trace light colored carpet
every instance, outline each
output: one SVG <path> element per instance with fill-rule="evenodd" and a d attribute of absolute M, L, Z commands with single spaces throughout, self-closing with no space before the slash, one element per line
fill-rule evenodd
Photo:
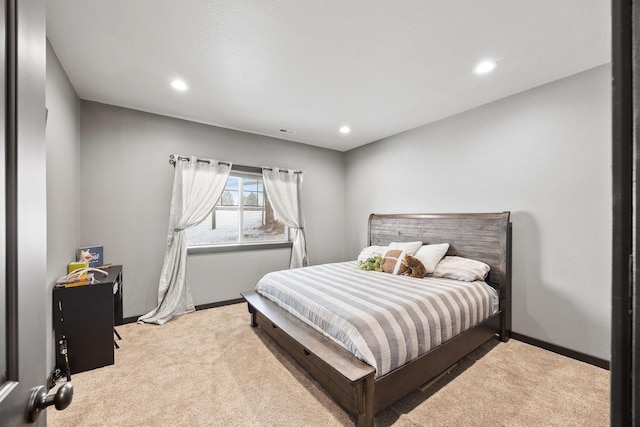
<path fill-rule="evenodd" d="M 65 411 L 47 410 L 49 426 L 349 426 L 356 421 L 336 403 L 287 355 L 260 330 L 249 327 L 250 318 L 245 303 L 184 314 L 163 326 L 130 324 L 117 327 L 123 339 L 115 353 L 115 365 L 73 375 L 74 394 L 73 403 Z M 607 426 L 609 422 L 609 372 L 605 370 L 534 347 L 512 339 L 507 344 L 492 340 L 467 357 L 449 374 L 425 392 L 415 391 L 377 415 L 376 426 Z"/>

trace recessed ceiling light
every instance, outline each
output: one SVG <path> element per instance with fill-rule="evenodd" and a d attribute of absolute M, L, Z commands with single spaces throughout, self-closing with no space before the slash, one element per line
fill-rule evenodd
<path fill-rule="evenodd" d="M 347 134 L 351 132 L 351 131 L 350 127 L 349 127 L 345 125 L 345 126 L 340 127 L 339 131 L 343 134 Z"/>
<path fill-rule="evenodd" d="M 173 79 L 170 84 L 173 88 L 180 91 L 186 91 L 188 88 L 187 84 L 182 80 L 180 79 Z"/>
<path fill-rule="evenodd" d="M 490 60 L 486 60 L 481 62 L 475 67 L 474 72 L 477 74 L 484 74 L 492 71 L 496 68 L 498 64 L 496 61 Z"/>

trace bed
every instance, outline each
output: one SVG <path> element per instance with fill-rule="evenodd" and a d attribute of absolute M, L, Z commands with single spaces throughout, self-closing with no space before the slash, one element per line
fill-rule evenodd
<path fill-rule="evenodd" d="M 509 340 L 511 325 L 510 307 L 511 303 L 511 229 L 508 212 L 495 213 L 463 214 L 370 215 L 369 220 L 369 246 L 385 246 L 392 242 L 421 241 L 426 244 L 449 243 L 448 256 L 459 256 L 484 262 L 490 266 L 490 274 L 484 281 L 497 291 L 498 298 L 497 311 L 476 325 L 454 336 L 438 346 L 400 366 L 383 373 L 354 355 L 342 345 L 324 335 L 256 291 L 243 294 L 251 314 L 251 325 L 262 329 L 279 344 L 347 410 L 356 416 L 358 426 L 374 426 L 374 415 L 412 391 L 437 378 L 463 357 L 490 339 L 496 337 L 503 341 Z M 383 274 L 371 272 L 371 276 Z M 353 268 L 345 264 L 344 269 Z"/>

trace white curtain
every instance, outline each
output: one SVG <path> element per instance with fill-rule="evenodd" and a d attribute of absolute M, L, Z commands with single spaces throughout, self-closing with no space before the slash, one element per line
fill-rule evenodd
<path fill-rule="evenodd" d="M 280 170 L 276 168 L 263 168 L 263 179 L 267 195 L 275 213 L 276 218 L 290 228 L 293 234 L 292 239 L 293 243 L 289 268 L 294 268 L 303 267 L 308 265 L 308 260 L 306 248 L 306 239 L 304 227 L 304 218 L 302 204 L 302 187 L 303 173 L 291 170 Z"/>
<path fill-rule="evenodd" d="M 137 322 L 153 323 L 161 325 L 165 323 L 175 316 L 194 311 L 195 309 L 186 276 L 186 268 L 187 254 L 185 229 L 200 223 L 210 214 L 221 195 L 224 189 L 231 170 L 231 164 L 207 159 L 199 159 L 193 156 L 186 160 L 182 160 L 176 156 L 173 190 L 171 201 L 168 233 L 163 266 L 159 283 L 158 296 L 158 305 L 155 309 L 139 318 Z"/>

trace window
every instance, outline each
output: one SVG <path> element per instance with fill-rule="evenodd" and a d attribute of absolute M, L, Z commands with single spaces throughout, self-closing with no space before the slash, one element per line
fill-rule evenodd
<path fill-rule="evenodd" d="M 187 246 L 203 246 L 287 242 L 289 239 L 287 227 L 276 219 L 265 192 L 261 173 L 251 173 L 232 170 L 222 195 L 209 218 L 197 225 L 186 230 Z"/>

